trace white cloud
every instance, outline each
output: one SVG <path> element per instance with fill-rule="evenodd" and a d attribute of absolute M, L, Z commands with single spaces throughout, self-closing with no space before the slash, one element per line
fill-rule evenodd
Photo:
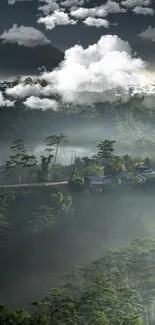
<path fill-rule="evenodd" d="M 7 31 L 5 31 L 0 35 L 0 39 L 2 39 L 5 44 L 6 42 L 13 43 L 17 43 L 26 47 L 35 47 L 38 45 L 45 45 L 50 43 L 50 42 L 42 32 L 32 27 L 20 26 L 19 28 L 15 23 L 12 28 Z"/>
<path fill-rule="evenodd" d="M 108 0 L 104 7 L 105 9 L 105 11 L 106 9 L 108 13 L 121 13 L 126 12 L 126 9 L 120 7 L 120 4 L 118 2 L 110 0 Z"/>
<path fill-rule="evenodd" d="M 142 75 L 146 67 L 146 63 L 140 58 L 132 57 L 132 51 L 128 43 L 128 42 L 123 41 L 115 35 L 105 35 L 107 36 L 102 36 L 96 44 L 92 45 L 85 49 L 81 46 L 77 45 L 65 51 L 65 59 L 57 69 L 51 72 L 46 72 L 42 74 L 42 78 L 46 79 L 51 84 L 51 91 L 55 91 L 62 95 L 64 101 L 77 102 L 88 102 L 109 100 L 116 100 L 117 96 L 128 96 L 130 86 L 139 87 L 137 86 L 143 87 L 148 81 L 148 79 L 143 78 Z"/>
<path fill-rule="evenodd" d="M 104 17 L 108 15 L 107 8 L 106 10 L 104 6 L 99 6 L 101 7 L 89 8 L 80 8 L 71 10 L 70 15 L 78 19 L 84 19 L 88 17 Z"/>
<path fill-rule="evenodd" d="M 34 96 L 30 96 L 32 97 L 27 98 L 25 102 L 23 103 L 27 108 L 34 109 L 40 109 L 44 111 L 49 110 L 57 111 L 58 107 L 58 103 L 54 100 L 46 98 L 40 99 L 41 98 Z"/>
<path fill-rule="evenodd" d="M 10 107 L 14 106 L 14 103 L 16 102 L 12 101 L 11 101 L 7 99 L 5 99 L 1 91 L 0 92 L 0 107 L 4 107 L 5 106 Z"/>
<path fill-rule="evenodd" d="M 149 40 L 153 42 L 155 42 L 155 26 L 154 28 L 151 26 L 149 26 L 146 30 L 141 32 L 138 36 L 144 40 Z"/>
<path fill-rule="evenodd" d="M 84 19 L 88 17 L 101 17 L 99 18 L 105 17 L 110 13 L 122 13 L 126 12 L 126 9 L 120 7 L 119 3 L 116 2 L 111 0 L 108 0 L 105 5 L 102 5 L 98 7 L 88 8 L 76 8 L 72 7 L 71 10 L 70 15 L 77 18 L 78 19 Z"/>
<path fill-rule="evenodd" d="M 109 23 L 108 20 L 104 19 L 91 17 L 87 17 L 83 22 L 85 25 L 90 26 L 96 27 L 98 28 L 103 27 L 107 28 L 109 27 Z"/>
<path fill-rule="evenodd" d="M 128 8 L 132 8 L 138 6 L 149 6 L 151 4 L 151 0 L 125 0 L 121 2 L 122 5 L 128 7 Z"/>
<path fill-rule="evenodd" d="M 41 92 L 42 88 L 40 84 L 36 84 L 28 85 L 30 84 L 25 85 L 24 83 L 21 83 L 11 88 L 7 88 L 6 90 L 6 94 L 15 98 L 23 98 L 28 97 L 33 95 L 38 97 Z"/>
<path fill-rule="evenodd" d="M 62 6 L 67 8 L 68 6 L 68 8 L 74 6 L 78 7 L 79 5 L 79 7 L 83 6 L 86 1 L 84 0 L 67 0 L 63 1 L 59 4 Z"/>
<path fill-rule="evenodd" d="M 37 22 L 45 24 L 46 28 L 47 29 L 52 30 L 57 25 L 73 25 L 77 23 L 77 21 L 70 19 L 69 15 L 63 11 L 55 10 L 54 13 L 45 17 L 40 17 Z"/>
<path fill-rule="evenodd" d="M 152 8 L 144 7 L 137 6 L 132 10 L 135 14 L 142 15 L 154 15 L 154 10 Z"/>
<path fill-rule="evenodd" d="M 41 4 L 43 2 L 44 4 L 38 7 L 38 10 L 43 12 L 43 14 L 47 15 L 55 10 L 58 10 L 59 9 L 59 5 L 56 1 L 52 0 L 43 0 L 45 1 L 40 0 Z"/>

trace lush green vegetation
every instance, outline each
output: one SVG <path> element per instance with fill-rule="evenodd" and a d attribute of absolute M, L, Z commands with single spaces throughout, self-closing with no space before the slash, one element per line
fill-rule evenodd
<path fill-rule="evenodd" d="M 115 146 L 116 141 L 106 140 L 99 142 L 97 146 L 98 154 L 91 157 L 75 157 L 74 162 L 68 166 L 64 166 L 60 164 L 57 164 L 58 151 L 60 146 L 67 142 L 67 136 L 62 133 L 58 135 L 51 135 L 44 140 L 45 148 L 45 154 L 41 156 L 38 162 L 36 156 L 28 154 L 23 139 L 16 139 L 11 147 L 11 153 L 8 160 L 2 168 L 3 173 L 3 177 L 1 177 L 1 183 L 13 185 L 13 184 L 32 183 L 42 182 L 59 181 L 67 177 L 70 181 L 70 188 L 74 189 L 73 183 L 81 188 L 82 184 L 82 178 L 86 175 L 109 175 L 116 177 L 121 171 L 126 171 L 133 175 L 134 180 L 138 181 L 136 168 L 138 163 L 146 164 L 149 168 L 152 164 L 152 160 L 149 156 L 145 157 L 132 157 L 127 154 L 123 156 L 115 155 Z"/>
<path fill-rule="evenodd" d="M 62 285 L 59 289 L 53 289 L 48 292 L 46 298 L 40 302 L 31 303 L 35 308 L 34 312 L 30 314 L 26 311 L 21 309 L 11 309 L 5 306 L 0 306 L 0 325 L 13 324 L 23 325 L 68 324 L 111 325 L 128 325 L 153 324 L 155 317 L 155 261 L 154 257 L 155 247 L 155 241 L 152 239 L 147 239 L 136 238 L 130 245 L 115 249 L 104 249 L 101 256 L 98 260 L 94 260 L 91 264 L 84 268 L 79 268 L 63 278 Z"/>

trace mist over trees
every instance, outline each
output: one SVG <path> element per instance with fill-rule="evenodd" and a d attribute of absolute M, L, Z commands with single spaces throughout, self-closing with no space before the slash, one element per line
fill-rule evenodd
<path fill-rule="evenodd" d="M 22 324 L 29 325 L 34 324 L 38 325 L 47 324 L 95 324 L 100 325 L 117 324 L 130 325 L 153 324 L 155 316 L 154 313 L 154 280 L 154 257 L 155 241 L 152 239 L 147 239 L 135 238 L 130 245 L 114 249 L 105 248 L 102 253 L 99 259 L 93 261 L 86 267 L 78 268 L 71 273 L 63 277 L 61 287 L 57 289 L 53 289 L 48 292 L 46 298 L 39 302 L 33 302 L 32 304 L 36 309 L 30 315 L 25 309 L 11 309 L 3 305 L 0 308 L 0 320 L 2 325 L 6 324 Z"/>
<path fill-rule="evenodd" d="M 97 154 L 90 157 L 76 157 L 70 166 L 65 166 L 58 163 L 57 159 L 60 147 L 69 139 L 64 133 L 51 135 L 44 140 L 44 152 L 39 161 L 35 155 L 29 154 L 22 138 L 13 141 L 9 158 L 2 167 L 2 179 L 4 187 L 1 188 L 0 203 L 0 248 L 2 265 L 0 273 L 1 277 L 0 285 L 3 293 L 7 285 L 8 277 L 14 281 L 15 273 L 20 278 L 17 268 L 18 263 L 20 272 L 24 274 L 25 270 L 35 269 L 35 277 L 38 278 L 37 271 L 47 267 L 52 270 L 58 258 L 61 265 L 62 260 L 72 261 L 77 254 L 87 254 L 87 245 L 93 248 L 95 239 L 100 251 L 102 242 L 102 254 L 91 263 L 86 259 L 84 266 L 76 267 L 76 260 L 74 264 L 74 271 L 69 270 L 68 275 L 64 277 L 64 271 L 57 287 L 48 292 L 45 299 L 34 302 L 26 309 L 18 309 L 7 306 L 7 301 L 0 305 L 0 324 L 39 324 L 56 324 L 137 325 L 151 325 L 155 318 L 154 311 L 154 253 L 155 243 L 153 239 L 136 238 L 131 244 L 115 249 L 104 248 L 109 236 L 113 239 L 127 236 L 126 243 L 136 236 L 149 236 L 149 228 L 146 227 L 146 223 L 153 222 L 153 218 L 144 222 L 145 214 L 150 213 L 150 208 L 153 203 L 145 193 L 145 183 L 138 174 L 138 165 L 152 168 L 153 162 L 150 156 L 136 157 L 126 154 L 121 156 L 115 155 L 116 141 L 104 139 L 97 144 Z M 96 193 L 84 183 L 86 177 L 111 177 L 111 181 L 115 183 L 115 187 L 103 187 L 103 193 Z M 118 178 L 124 171 L 132 176 L 132 181 Z M 153 195 L 154 191 L 154 182 L 152 186 L 148 184 L 148 194 Z M 44 282 L 37 285 L 48 290 Z M 45 186 L 51 182 L 55 182 L 56 186 Z M 63 179 L 67 180 L 65 184 L 61 185 Z M 132 200 L 126 205 L 126 200 Z M 137 206 L 137 199 L 141 203 Z M 16 289 L 13 294 L 17 296 Z M 30 186 L 36 183 L 36 187 Z M 39 184 L 44 184 L 40 188 Z M 91 251 L 89 256 L 93 256 Z"/>

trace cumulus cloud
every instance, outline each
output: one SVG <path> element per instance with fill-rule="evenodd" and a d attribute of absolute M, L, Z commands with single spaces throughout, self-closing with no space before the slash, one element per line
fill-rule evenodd
<path fill-rule="evenodd" d="M 25 98 L 33 95 L 38 97 L 41 92 L 42 88 L 40 84 L 29 84 L 25 85 L 24 83 L 19 83 L 19 84 L 11 88 L 7 88 L 6 90 L 6 94 L 12 97 L 17 98 Z"/>
<path fill-rule="evenodd" d="M 149 26 L 146 30 L 141 32 L 138 36 L 144 40 L 149 40 L 153 42 L 155 42 L 155 26 L 154 28 L 151 26 Z"/>
<path fill-rule="evenodd" d="M 106 9 L 108 13 L 121 13 L 126 12 L 126 9 L 122 8 L 121 7 L 119 3 L 115 1 L 109 0 L 108 0 L 106 4 L 104 5 L 105 11 Z"/>
<path fill-rule="evenodd" d="M 126 12 L 126 9 L 120 7 L 119 3 L 116 2 L 111 0 L 108 0 L 105 5 L 102 5 L 98 7 L 97 6 L 92 8 L 71 8 L 71 10 L 70 15 L 78 19 L 84 19 L 88 17 L 98 17 L 100 18 L 105 17 L 110 13 L 122 13 Z"/>
<path fill-rule="evenodd" d="M 6 94 L 7 95 L 16 99 L 24 99 L 24 98 L 33 96 L 37 97 L 41 96 L 48 97 L 52 95 L 53 95 L 53 90 L 52 90 L 50 85 L 48 85 L 44 87 L 42 87 L 39 83 L 35 84 L 34 83 L 30 84 L 26 84 L 23 82 L 22 82 L 17 85 L 13 87 L 7 88 L 5 92 Z"/>
<path fill-rule="evenodd" d="M 24 100 L 24 104 L 27 108 L 34 109 L 39 109 L 44 111 L 49 110 L 57 111 L 58 107 L 58 103 L 54 100 L 46 98 L 41 99 L 41 98 L 34 96 L 30 96 L 32 97 L 27 98 L 25 102 Z"/>
<path fill-rule="evenodd" d="M 117 35 L 105 35 L 100 38 L 98 42 L 84 49 L 81 45 L 76 45 L 65 51 L 65 55 L 64 59 L 56 69 L 50 72 L 45 71 L 41 73 L 40 78 L 46 80 L 49 85 L 42 87 L 39 83 L 35 84 L 27 84 L 21 83 L 13 88 L 9 88 L 6 90 L 6 94 L 15 98 L 25 99 L 24 103 L 27 107 L 37 109 L 42 109 L 44 110 L 49 108 L 54 110 L 58 109 L 56 102 L 51 99 L 51 95 L 56 94 L 60 95 L 63 102 L 77 103 L 82 104 L 92 104 L 96 102 L 109 101 L 113 102 L 119 99 L 128 100 L 131 94 L 131 88 L 134 95 L 135 93 L 152 95 L 155 91 L 155 86 L 152 85 L 155 76 L 151 74 L 147 70 L 147 63 L 141 59 L 132 54 L 132 50 L 128 42 L 121 40 Z"/>
<path fill-rule="evenodd" d="M 109 26 L 109 21 L 105 19 L 90 17 L 88 17 L 83 21 L 86 26 L 95 27 L 99 28 L 102 27 L 108 28 Z"/>
<path fill-rule="evenodd" d="M 0 107 L 4 107 L 5 106 L 10 107 L 14 106 L 14 103 L 16 102 L 12 101 L 11 101 L 7 99 L 5 99 L 1 91 L 0 92 Z"/>
<path fill-rule="evenodd" d="M 154 15 L 154 10 L 152 8 L 144 7 L 137 6 L 132 10 L 135 14 L 142 15 Z"/>
<path fill-rule="evenodd" d="M 127 7 L 129 8 L 133 8 L 137 6 L 149 6 L 151 4 L 151 0 L 125 0 L 121 2 L 122 5 Z"/>
<path fill-rule="evenodd" d="M 8 42 L 11 43 L 17 43 L 26 47 L 35 47 L 39 45 L 45 45 L 50 43 L 50 42 L 42 32 L 38 30 L 33 27 L 29 27 L 23 26 L 18 27 L 15 23 L 12 28 L 7 31 L 5 31 L 0 35 L 0 39 L 3 40 L 4 43 Z"/>
<path fill-rule="evenodd" d="M 55 10 L 54 13 L 45 17 L 40 17 L 37 22 L 45 24 L 46 28 L 47 29 L 51 30 L 55 28 L 56 25 L 74 25 L 78 22 L 76 20 L 70 19 L 69 15 L 63 11 L 57 10 Z"/>
<path fill-rule="evenodd" d="M 40 4 L 41 3 L 43 2 L 44 4 L 39 6 L 38 9 L 38 10 L 43 12 L 43 14 L 47 15 L 55 10 L 58 10 L 59 9 L 59 5 L 56 1 L 52 0 L 43 0 L 45 1 L 40 0 Z"/>
<path fill-rule="evenodd" d="M 80 8 L 71 10 L 70 15 L 78 19 L 84 19 L 88 17 L 103 17 L 107 16 L 108 12 L 107 11 L 104 7 L 105 6 L 99 6 L 101 7 L 89 8 Z"/>
<path fill-rule="evenodd" d="M 115 35 L 107 35 L 101 37 L 99 41 L 96 44 L 92 45 L 85 49 L 81 46 L 77 45 L 65 51 L 65 59 L 57 69 L 51 72 L 44 72 L 41 77 L 42 78 L 48 81 L 51 87 L 51 91 L 57 92 L 62 95 L 63 100 L 66 101 L 76 102 L 101 101 L 112 99 L 116 100 L 120 96 L 126 96 L 129 92 L 130 87 L 136 87 L 140 86 L 143 87 L 149 80 L 142 77 L 142 73 L 144 72 L 147 65 L 142 59 L 132 56 L 132 50 L 129 44 Z"/>
<path fill-rule="evenodd" d="M 86 1 L 84 0 L 66 0 L 64 1 L 63 1 L 59 4 L 63 7 L 64 7 L 68 8 L 74 6 L 78 7 L 79 6 L 80 7 L 84 5 Z"/>

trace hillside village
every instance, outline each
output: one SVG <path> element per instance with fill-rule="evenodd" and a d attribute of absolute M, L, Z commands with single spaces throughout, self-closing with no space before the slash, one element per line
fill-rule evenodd
<path fill-rule="evenodd" d="M 52 182 L 58 183 L 65 181 L 81 190 L 85 188 L 95 191 L 102 192 L 107 188 L 115 188 L 123 184 L 133 185 L 141 183 L 141 184 L 155 181 L 155 173 L 153 161 L 150 157 L 132 157 L 127 154 L 121 156 L 115 155 L 115 145 L 116 141 L 108 140 L 101 141 L 97 144 L 98 154 L 91 157 L 75 157 L 74 161 L 69 165 L 65 166 L 57 162 L 59 147 L 68 141 L 67 136 L 62 133 L 57 135 L 51 135 L 44 140 L 45 146 L 44 155 L 40 156 L 40 161 L 33 155 L 28 154 L 24 143 L 21 139 L 14 141 L 11 149 L 11 153 L 8 160 L 5 165 L 0 167 L 0 182 L 1 186 L 22 185 L 26 184 L 31 185 L 35 184 L 54 183 Z"/>

